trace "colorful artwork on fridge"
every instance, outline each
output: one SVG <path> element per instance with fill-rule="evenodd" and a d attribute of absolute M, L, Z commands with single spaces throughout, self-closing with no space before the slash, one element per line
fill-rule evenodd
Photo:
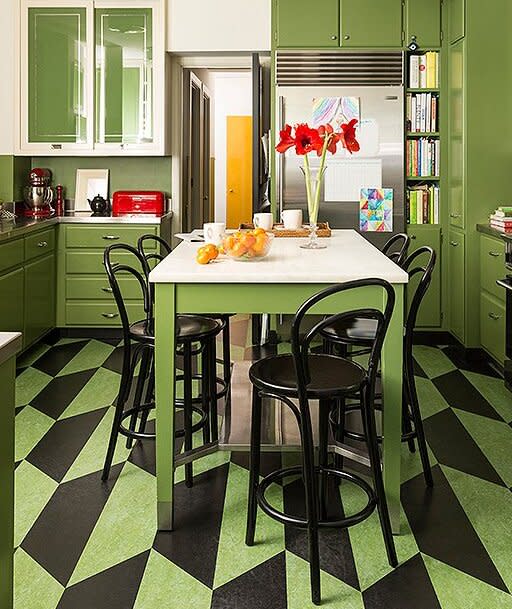
<path fill-rule="evenodd" d="M 362 188 L 360 199 L 360 230 L 363 232 L 389 232 L 393 230 L 393 189 L 389 188 Z"/>
<path fill-rule="evenodd" d="M 359 120 L 360 116 L 359 97 L 322 97 L 313 99 L 312 120 L 312 126 L 315 128 L 323 124 L 329 123 L 337 130 L 342 123 L 347 123 L 353 119 Z"/>

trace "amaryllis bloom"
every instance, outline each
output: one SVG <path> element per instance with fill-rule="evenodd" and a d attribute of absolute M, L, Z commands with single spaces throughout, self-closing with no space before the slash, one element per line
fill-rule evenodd
<path fill-rule="evenodd" d="M 292 128 L 290 125 L 286 124 L 284 129 L 280 130 L 280 141 L 276 148 L 276 152 L 283 153 L 290 148 L 295 145 L 295 139 L 291 135 Z"/>
<path fill-rule="evenodd" d="M 309 153 L 309 152 L 321 150 L 323 144 L 323 140 L 320 136 L 318 130 L 310 128 L 307 124 L 298 124 L 295 128 L 295 147 L 297 155 L 304 155 Z"/>
<path fill-rule="evenodd" d="M 328 138 L 327 150 L 333 154 L 335 154 L 337 149 L 337 143 L 340 139 L 340 135 L 335 133 L 334 132 L 333 127 L 329 124 L 321 125 L 318 129 L 319 134 L 321 138 L 325 141 L 326 138 Z M 318 156 L 321 156 L 323 150 L 319 149 L 317 151 Z"/>
<path fill-rule="evenodd" d="M 360 150 L 360 147 L 355 134 L 355 126 L 357 122 L 357 119 L 353 119 L 347 124 L 343 123 L 341 126 L 340 139 L 343 145 L 351 154 Z"/>

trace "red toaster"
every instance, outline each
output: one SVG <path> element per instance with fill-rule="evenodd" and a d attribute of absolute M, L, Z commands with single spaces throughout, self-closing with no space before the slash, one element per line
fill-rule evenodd
<path fill-rule="evenodd" d="M 112 215 L 115 217 L 126 215 L 149 215 L 160 216 L 164 214 L 165 208 L 165 200 L 164 193 L 159 191 L 137 191 L 128 190 L 124 191 L 115 191 L 112 198 Z"/>

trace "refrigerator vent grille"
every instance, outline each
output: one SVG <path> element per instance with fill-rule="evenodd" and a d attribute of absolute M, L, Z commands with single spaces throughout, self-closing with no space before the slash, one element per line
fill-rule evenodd
<path fill-rule="evenodd" d="M 282 86 L 320 86 L 339 85 L 362 86 L 394 86 L 403 84 L 403 52 L 304 52 L 300 52 L 278 52 L 276 62 L 276 84 Z"/>

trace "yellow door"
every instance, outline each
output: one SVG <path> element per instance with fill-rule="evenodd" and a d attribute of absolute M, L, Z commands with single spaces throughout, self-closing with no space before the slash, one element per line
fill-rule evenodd
<path fill-rule="evenodd" d="M 240 223 L 252 222 L 252 116 L 227 116 L 226 184 L 226 228 L 238 228 Z"/>

